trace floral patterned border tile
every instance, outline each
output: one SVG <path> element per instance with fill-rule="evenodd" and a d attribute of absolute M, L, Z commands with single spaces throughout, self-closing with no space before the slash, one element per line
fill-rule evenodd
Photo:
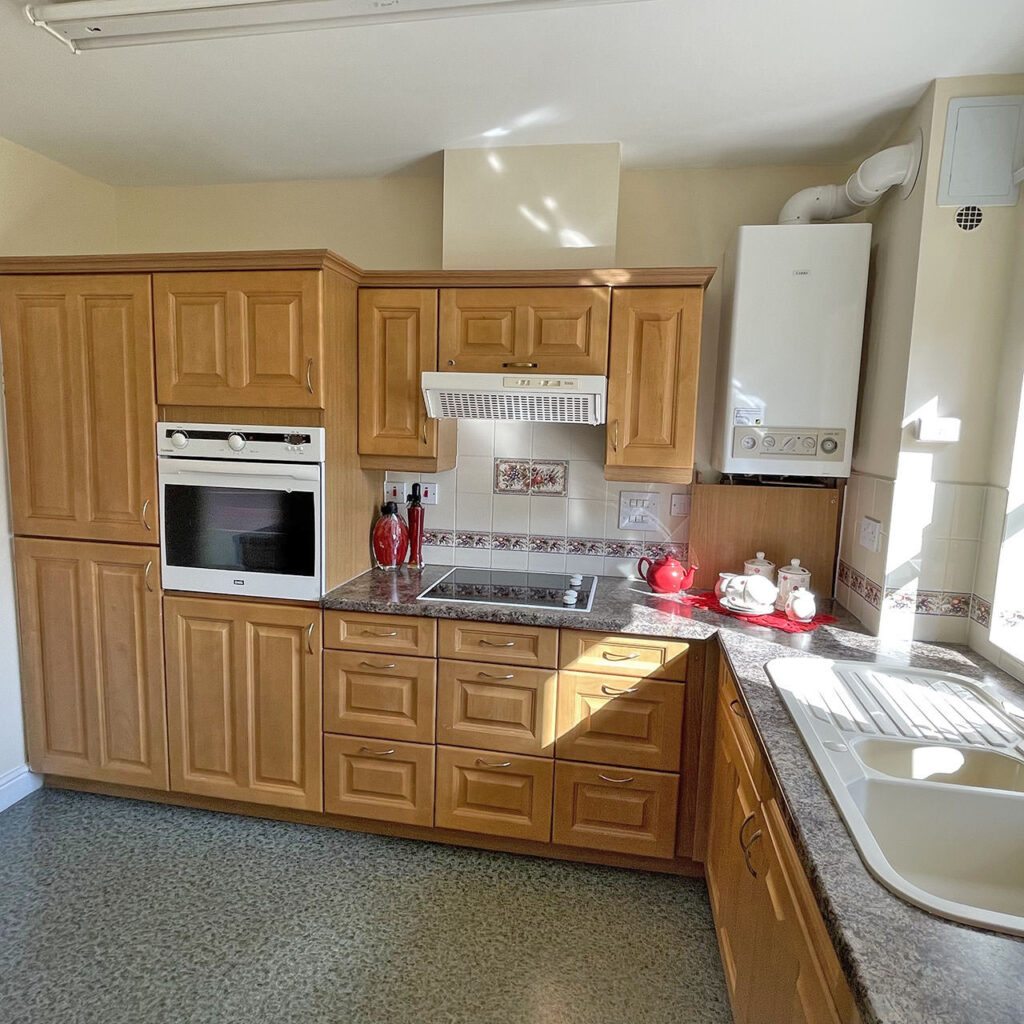
<path fill-rule="evenodd" d="M 602 538 L 582 538 L 568 537 L 566 543 L 566 549 L 567 553 L 577 555 L 586 555 L 603 556 L 606 552 L 606 541 Z"/>
<path fill-rule="evenodd" d="M 491 535 L 491 546 L 492 550 L 516 551 L 529 551 L 529 538 L 527 535 L 513 534 L 498 534 L 496 533 Z"/>
<path fill-rule="evenodd" d="M 494 459 L 494 493 L 529 494 L 533 495 L 567 497 L 568 460 Z"/>
<path fill-rule="evenodd" d="M 561 537 L 534 535 L 529 536 L 529 551 L 539 553 L 565 553 L 567 548 L 566 538 Z"/>
<path fill-rule="evenodd" d="M 424 545 L 447 546 L 454 546 L 455 542 L 455 534 L 451 531 L 424 530 L 423 541 Z"/>
<path fill-rule="evenodd" d="M 916 589 L 890 588 L 885 589 L 884 598 L 884 608 L 891 611 L 913 611 L 916 606 Z"/>
<path fill-rule="evenodd" d="M 608 540 L 606 543 L 605 555 L 609 557 L 628 558 L 640 558 L 643 554 L 643 542 L 631 540 L 627 541 L 614 541 Z"/>
<path fill-rule="evenodd" d="M 491 537 L 491 533 L 471 532 L 467 532 L 461 531 L 456 534 L 455 546 L 460 548 L 477 549 L 490 549 L 492 545 Z"/>
<path fill-rule="evenodd" d="M 971 594 L 971 598 L 969 615 L 971 619 L 983 627 L 988 628 L 991 623 L 991 616 L 992 608 L 991 603 L 975 594 Z"/>
<path fill-rule="evenodd" d="M 688 561 L 688 544 L 676 542 L 652 541 L 644 541 L 643 546 L 643 556 L 653 559 L 658 559 L 670 554 L 679 561 L 684 562 Z"/>
<path fill-rule="evenodd" d="M 848 586 L 852 592 L 860 596 L 874 607 L 880 609 L 883 603 L 883 587 L 858 570 L 841 560 L 838 569 L 838 581 Z M 895 588 L 888 588 L 885 592 L 887 599 L 891 592 L 896 594 Z"/>

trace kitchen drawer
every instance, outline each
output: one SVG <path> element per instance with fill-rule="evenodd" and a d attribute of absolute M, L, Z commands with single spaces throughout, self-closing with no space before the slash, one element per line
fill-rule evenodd
<path fill-rule="evenodd" d="M 675 774 L 556 761 L 552 841 L 559 844 L 653 857 L 669 858 L 674 856 L 679 777 Z"/>
<path fill-rule="evenodd" d="M 409 824 L 431 826 L 433 822 L 435 748 L 431 745 L 324 735 L 324 811 L 331 813 Z"/>
<path fill-rule="evenodd" d="M 556 757 L 563 759 L 628 766 L 664 771 L 678 771 L 680 765 L 685 686 L 680 683 L 564 671 L 559 673 Z"/>
<path fill-rule="evenodd" d="M 533 667 L 557 668 L 558 631 L 551 628 L 444 620 L 440 620 L 438 642 L 440 657 L 464 660 L 495 662 Z"/>
<path fill-rule="evenodd" d="M 437 746 L 436 801 L 435 825 L 439 827 L 539 841 L 550 840 L 553 775 L 553 761 L 543 758 L 513 755 L 487 750 Z"/>
<path fill-rule="evenodd" d="M 563 629 L 560 636 L 559 667 L 566 670 L 595 672 L 617 675 L 665 679 L 685 681 L 689 644 L 679 641 L 633 637 L 578 630 Z"/>
<path fill-rule="evenodd" d="M 535 669 L 442 659 L 438 666 L 437 737 L 438 743 L 552 757 L 554 753 L 556 708 L 557 672 L 549 669 Z"/>
<path fill-rule="evenodd" d="M 381 614 L 333 611 L 329 610 L 324 613 L 325 648 L 435 657 L 437 649 L 435 620 L 428 618 Z"/>
<path fill-rule="evenodd" d="M 434 742 L 436 678 L 436 661 L 432 659 L 328 650 L 324 652 L 324 706 L 323 729 L 327 732 L 427 743 Z"/>

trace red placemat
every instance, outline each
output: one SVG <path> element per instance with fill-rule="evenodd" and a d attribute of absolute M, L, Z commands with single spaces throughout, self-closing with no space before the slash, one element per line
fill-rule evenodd
<path fill-rule="evenodd" d="M 746 615 L 730 611 L 721 604 L 713 590 L 699 593 L 686 595 L 686 602 L 692 606 L 703 608 L 723 615 L 735 617 L 745 622 L 791 633 L 799 633 L 812 631 L 822 625 L 837 622 L 836 617 L 820 613 L 807 622 L 799 622 L 791 620 L 784 613 L 776 611 L 766 615 Z"/>

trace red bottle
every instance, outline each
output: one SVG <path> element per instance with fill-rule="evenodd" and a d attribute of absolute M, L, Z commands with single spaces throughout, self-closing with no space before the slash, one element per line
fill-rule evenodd
<path fill-rule="evenodd" d="M 381 515 L 374 525 L 371 534 L 371 550 L 376 566 L 386 570 L 397 570 L 405 561 L 409 545 L 409 532 L 405 522 L 398 513 L 396 502 L 388 502 L 381 507 Z"/>
<path fill-rule="evenodd" d="M 408 563 L 411 568 L 421 568 L 423 564 L 422 550 L 424 521 L 424 511 L 421 501 L 421 487 L 419 483 L 412 483 L 412 492 L 408 499 L 408 508 L 407 512 L 409 533 L 409 542 L 410 546 Z"/>

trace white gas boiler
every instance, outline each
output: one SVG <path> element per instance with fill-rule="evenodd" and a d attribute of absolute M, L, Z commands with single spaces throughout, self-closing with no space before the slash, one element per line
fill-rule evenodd
<path fill-rule="evenodd" d="M 855 420 L 872 225 L 859 224 L 790 224 L 741 227 L 726 254 L 712 464 L 721 472 L 739 474 L 849 477 Z"/>

